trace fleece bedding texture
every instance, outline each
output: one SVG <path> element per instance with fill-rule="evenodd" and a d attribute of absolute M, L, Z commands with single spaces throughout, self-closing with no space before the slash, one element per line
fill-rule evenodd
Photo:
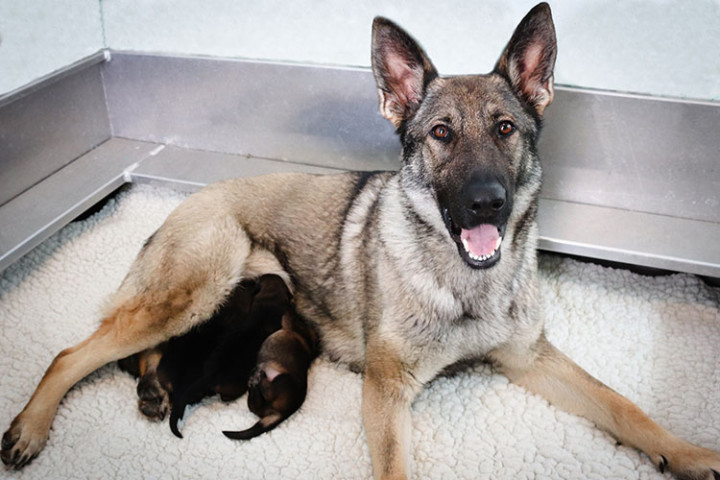
<path fill-rule="evenodd" d="M 302 409 L 275 430 L 245 443 L 224 438 L 221 430 L 246 428 L 257 420 L 248 410 L 245 396 L 229 404 L 212 397 L 187 410 L 181 426 L 185 439 L 173 437 L 166 422 L 149 423 L 137 410 L 134 380 L 113 363 L 102 368 L 74 387 L 60 405 L 45 451 L 22 471 L 0 470 L 0 477 L 15 479 L 125 478 L 170 479 L 218 478 L 279 479 L 370 479 L 371 465 L 361 418 L 361 376 L 320 357 L 309 371 L 309 393 Z M 720 291 L 687 274 L 650 277 L 541 253 L 539 272 L 548 338 L 593 375 L 641 406 L 652 418 L 681 437 L 714 450 L 720 450 Z M 438 378 L 425 387 L 412 406 L 412 467 L 414 479 L 666 479 L 646 457 L 622 445 L 584 419 L 563 412 L 512 383 L 486 365 L 450 377 Z M 97 327 L 104 299 L 117 288 L 143 243 L 185 195 L 158 187 L 132 186 L 113 198 L 97 215 L 70 224 L 0 275 L 0 345 L 0 427 L 4 430 L 24 405 L 52 359 L 62 349 L 80 342 Z"/>

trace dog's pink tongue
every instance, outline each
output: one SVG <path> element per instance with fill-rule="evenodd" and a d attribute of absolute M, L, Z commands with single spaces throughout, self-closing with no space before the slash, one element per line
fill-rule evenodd
<path fill-rule="evenodd" d="M 481 257 L 488 256 L 494 252 L 497 246 L 500 235 L 497 227 L 490 224 L 482 224 L 470 230 L 461 229 L 461 237 L 467 251 L 477 257 Z"/>

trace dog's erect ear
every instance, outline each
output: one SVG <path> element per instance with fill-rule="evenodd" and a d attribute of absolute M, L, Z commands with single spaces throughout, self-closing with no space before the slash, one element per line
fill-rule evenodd
<path fill-rule="evenodd" d="M 537 112 L 541 116 L 546 108 L 552 101 L 554 96 L 553 73 L 557 51 L 555 31 L 550 8 L 547 3 L 541 3 L 534 7 L 519 24 L 496 66 L 494 71 L 502 75 L 508 79 L 513 87 Z"/>
<path fill-rule="evenodd" d="M 372 66 L 378 89 L 380 100 L 380 112 L 398 128 L 415 113 L 424 96 L 427 85 L 439 75 L 425 53 L 415 40 L 402 29 L 389 20 L 377 16 L 373 22 L 372 43 Z"/>

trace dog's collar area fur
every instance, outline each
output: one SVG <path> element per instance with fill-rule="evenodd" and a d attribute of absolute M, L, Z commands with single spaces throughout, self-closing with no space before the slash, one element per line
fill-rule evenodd
<path fill-rule="evenodd" d="M 506 223 L 499 225 L 487 223 L 471 226 L 460 226 L 453 220 L 448 208 L 441 206 L 441 214 L 451 239 L 455 242 L 460 255 L 467 265 L 476 269 L 490 268 L 498 263 L 501 257 L 501 247 L 506 229 Z"/>

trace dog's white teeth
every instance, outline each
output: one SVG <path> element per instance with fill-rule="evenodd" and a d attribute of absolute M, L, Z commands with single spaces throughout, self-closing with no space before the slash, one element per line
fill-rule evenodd
<path fill-rule="evenodd" d="M 496 242 L 495 248 L 494 248 L 493 252 L 488 255 L 480 256 L 473 254 L 470 250 L 469 245 L 467 239 L 463 238 L 461 240 L 463 247 L 470 258 L 476 261 L 485 261 L 494 256 L 500 248 L 503 240 L 503 238 L 499 237 Z"/>
<path fill-rule="evenodd" d="M 484 261 L 488 259 L 493 256 L 496 252 L 497 251 L 493 251 L 493 253 L 489 255 L 482 256 L 478 256 L 473 254 L 466 249 L 466 251 L 471 259 L 478 261 Z"/>

